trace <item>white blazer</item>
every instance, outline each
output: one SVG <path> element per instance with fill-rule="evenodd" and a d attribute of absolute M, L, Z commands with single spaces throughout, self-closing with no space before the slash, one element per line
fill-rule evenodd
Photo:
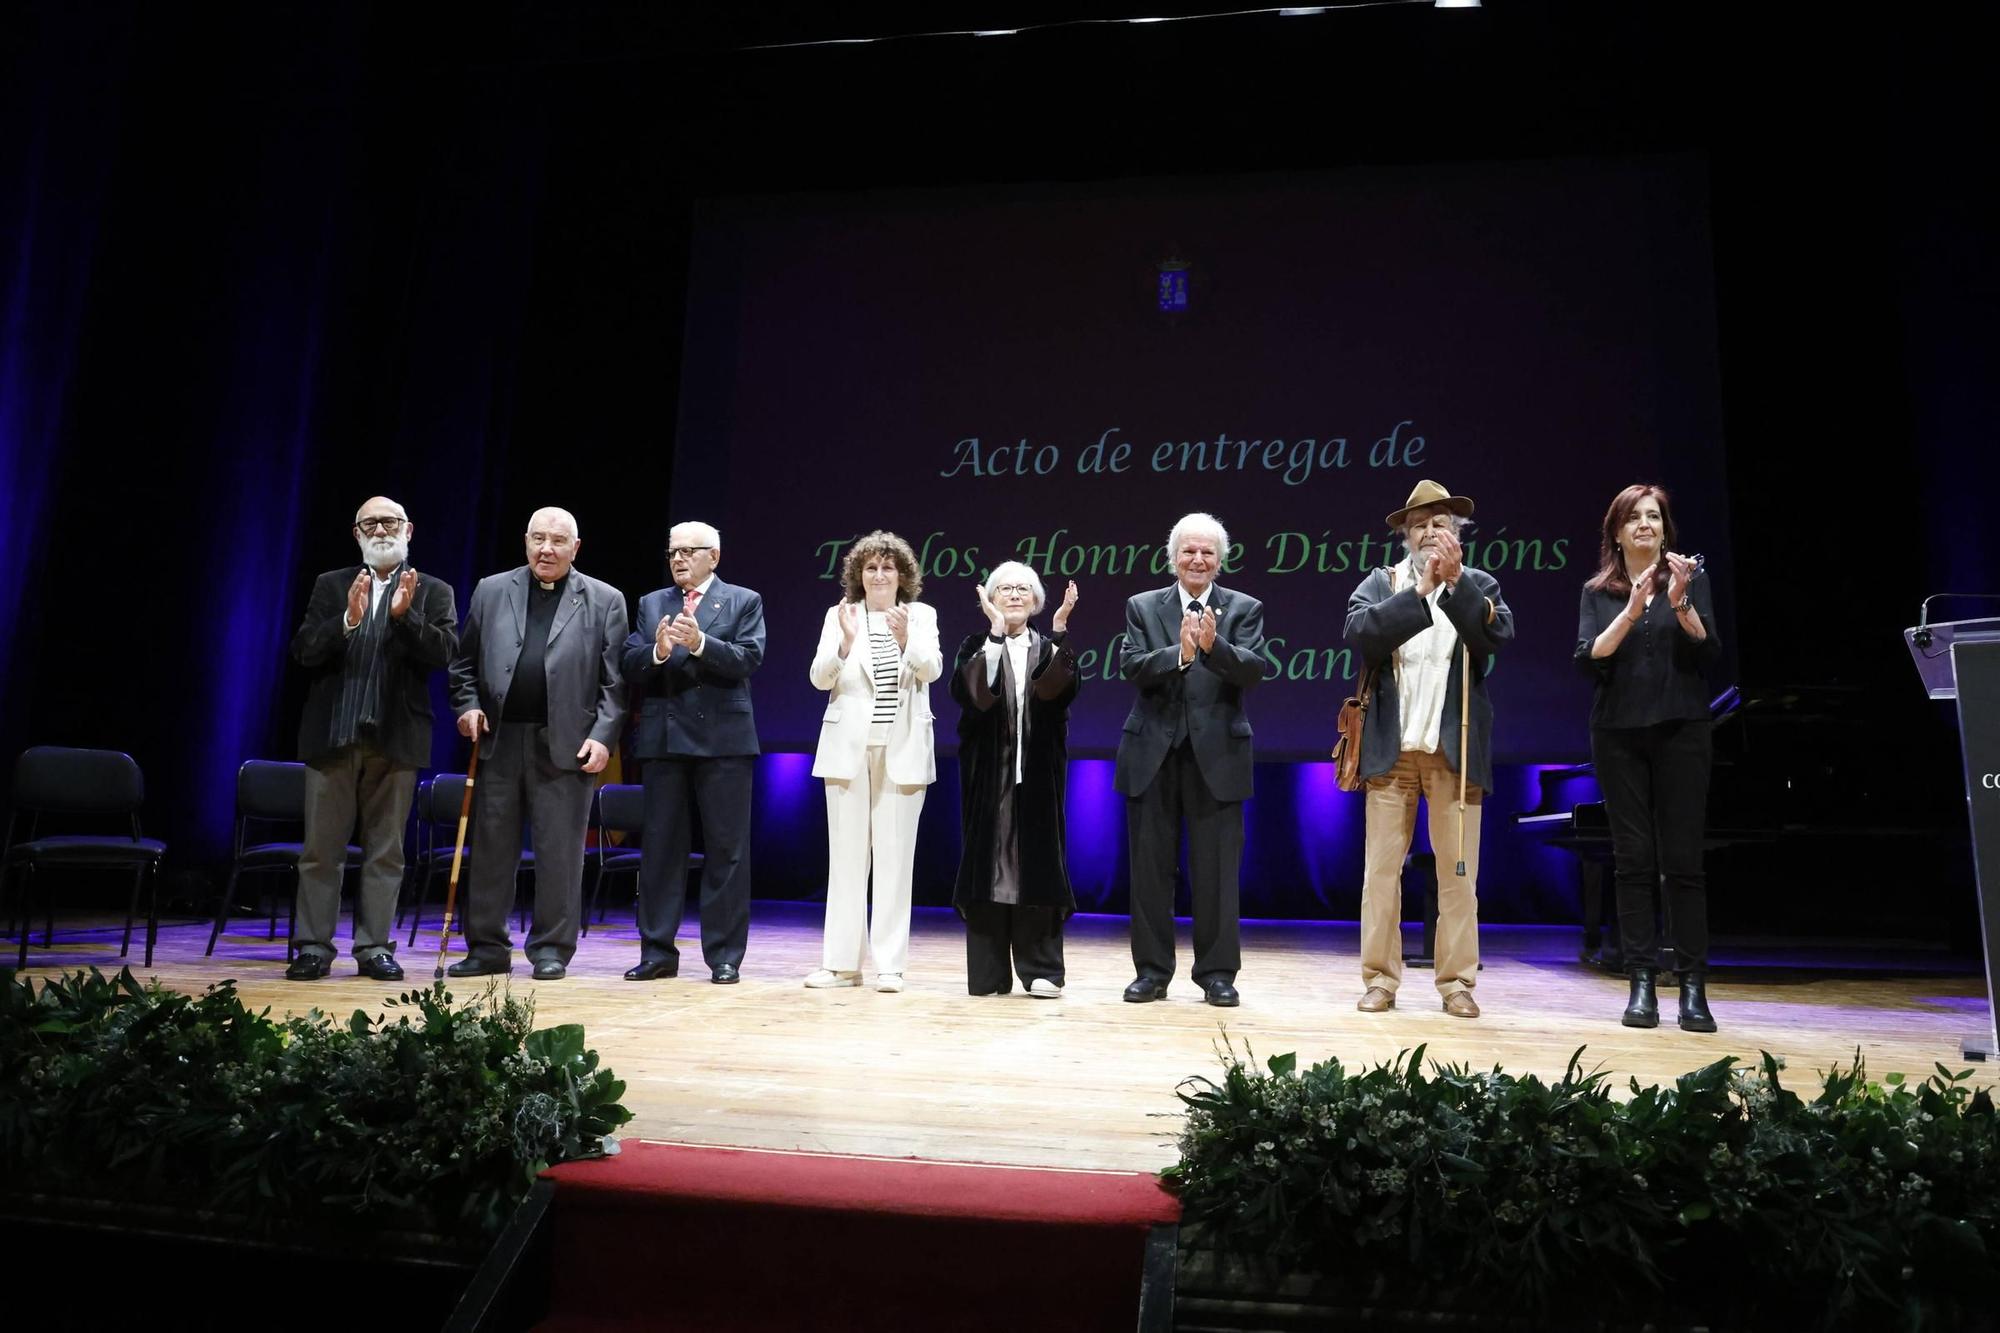
<path fill-rule="evenodd" d="M 813 776 L 845 781 L 863 774 L 874 703 L 874 689 L 863 632 L 845 661 L 839 655 L 842 637 L 837 606 L 828 610 L 809 674 L 814 687 L 830 691 L 812 771 Z M 888 779 L 901 786 L 929 785 L 936 779 L 933 719 L 927 686 L 941 675 L 942 663 L 935 610 L 919 602 L 904 603 L 909 619 L 898 687 L 903 697 L 888 738 L 885 757 Z"/>

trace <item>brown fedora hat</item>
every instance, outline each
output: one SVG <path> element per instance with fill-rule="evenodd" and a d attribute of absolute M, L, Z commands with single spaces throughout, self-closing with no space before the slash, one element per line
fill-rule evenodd
<path fill-rule="evenodd" d="M 1416 484 L 1403 507 L 1387 516 L 1385 523 L 1389 528 L 1400 529 L 1411 511 L 1425 507 L 1442 506 L 1460 517 L 1470 517 L 1474 511 L 1474 500 L 1469 497 L 1452 495 L 1446 487 L 1427 479 Z"/>

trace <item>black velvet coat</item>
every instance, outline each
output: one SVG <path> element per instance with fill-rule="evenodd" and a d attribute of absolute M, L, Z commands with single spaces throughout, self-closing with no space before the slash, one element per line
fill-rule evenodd
<path fill-rule="evenodd" d="M 1030 629 L 1028 701 L 1023 728 L 1023 778 L 1015 792 L 1021 905 L 1055 908 L 1063 919 L 1074 913 L 1075 904 L 1066 866 L 1065 798 L 1068 712 L 1079 686 L 1074 653 L 1065 645 Z M 1005 784 L 1014 782 L 1008 750 L 1013 714 L 1012 701 L 987 685 L 984 649 L 988 636 L 984 631 L 968 636 L 959 648 L 949 688 L 961 711 L 958 725 L 962 823 L 962 853 L 952 901 L 962 915 L 967 904 L 988 901 L 995 871 L 994 816 Z"/>

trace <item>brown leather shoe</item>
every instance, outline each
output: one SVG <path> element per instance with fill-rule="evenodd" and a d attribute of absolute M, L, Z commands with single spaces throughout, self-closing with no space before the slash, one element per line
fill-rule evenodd
<path fill-rule="evenodd" d="M 1480 1016 L 1480 1010 L 1470 991 L 1461 990 L 1444 996 L 1442 1006 L 1444 1011 L 1452 1016 L 1464 1018 L 1476 1018 Z"/>
<path fill-rule="evenodd" d="M 1393 1008 L 1395 1004 L 1395 996 L 1393 992 L 1378 986 L 1370 986 L 1357 1003 L 1357 1009 L 1362 1012 L 1373 1013 L 1382 1012 Z"/>

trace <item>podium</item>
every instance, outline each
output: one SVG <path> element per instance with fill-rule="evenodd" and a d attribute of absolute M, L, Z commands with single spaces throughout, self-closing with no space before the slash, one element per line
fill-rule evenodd
<path fill-rule="evenodd" d="M 1956 699 L 1964 765 L 1989 1008 L 1985 1033 L 1962 1043 L 1962 1056 L 1969 1060 L 1992 1060 L 2000 1046 L 1993 1022 L 2000 985 L 1995 968 L 2000 964 L 2000 617 L 1920 626 L 1904 631 L 1907 645 L 1930 699 Z"/>

